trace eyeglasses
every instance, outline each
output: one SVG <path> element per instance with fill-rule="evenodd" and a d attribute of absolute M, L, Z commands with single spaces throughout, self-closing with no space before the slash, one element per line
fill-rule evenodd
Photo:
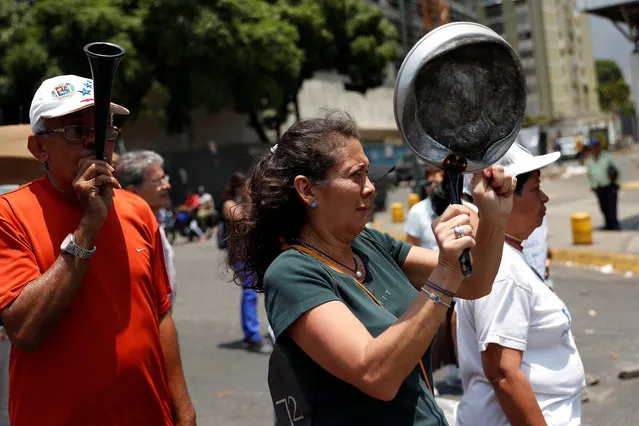
<path fill-rule="evenodd" d="M 145 183 L 148 184 L 148 185 L 156 187 L 161 185 L 164 183 L 169 183 L 170 179 L 170 176 L 168 175 L 164 175 L 162 178 L 154 180 L 148 181 Z"/>
<path fill-rule="evenodd" d="M 70 125 L 62 128 L 43 131 L 37 134 L 41 135 L 53 133 L 61 133 L 65 140 L 71 142 L 77 142 L 85 140 L 89 135 L 90 133 L 95 131 L 95 129 L 84 125 Z M 112 141 L 116 140 L 120 133 L 120 131 L 116 126 L 109 125 L 106 129 L 106 141 Z"/>

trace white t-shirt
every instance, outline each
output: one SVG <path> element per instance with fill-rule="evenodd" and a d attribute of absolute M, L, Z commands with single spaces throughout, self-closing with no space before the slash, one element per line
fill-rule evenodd
<path fill-rule="evenodd" d="M 546 265 L 548 246 L 548 225 L 547 216 L 544 216 L 541 226 L 535 229 L 523 243 L 523 253 L 529 264 L 538 272 L 541 277 L 544 277 Z"/>
<path fill-rule="evenodd" d="M 555 295 L 529 267 L 522 253 L 505 243 L 502 260 L 492 291 L 488 296 L 474 301 L 461 300 L 456 303 L 459 362 L 464 391 L 457 413 L 457 426 L 489 425 L 494 426 L 505 426 L 510 425 L 483 370 L 481 354 L 490 342 L 501 346 L 523 351 L 521 369 L 528 379 L 548 425 L 561 426 L 579 425 L 581 421 L 581 394 L 585 387 L 585 372 L 572 334 L 570 314 L 564 303 Z"/>
<path fill-rule="evenodd" d="M 404 229 L 407 235 L 420 239 L 420 246 L 429 249 L 438 251 L 439 249 L 438 245 L 431 227 L 433 221 L 437 219 L 437 217 L 429 197 L 417 203 L 409 210 Z"/>
<path fill-rule="evenodd" d="M 171 288 L 172 292 L 169 296 L 172 306 L 176 297 L 176 271 L 174 263 L 174 251 L 166 236 L 164 228 L 164 224 L 160 224 L 159 228 L 163 250 L 165 265 Z"/>

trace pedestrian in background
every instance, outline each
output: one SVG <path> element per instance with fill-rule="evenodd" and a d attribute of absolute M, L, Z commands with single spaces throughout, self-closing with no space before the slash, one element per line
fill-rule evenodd
<path fill-rule="evenodd" d="M 323 117 L 299 121 L 286 131 L 276 146 L 262 157 L 251 172 L 248 187 L 249 196 L 242 220 L 229 236 L 229 253 L 232 264 L 245 266 L 235 274 L 240 279 L 243 272 L 254 276 L 253 288 L 265 291 L 267 316 L 276 336 L 276 347 L 269 364 L 269 385 L 279 424 L 291 424 L 303 418 L 302 424 L 319 426 L 386 425 L 446 425 L 444 415 L 434 400 L 430 365 L 432 340 L 450 304 L 452 297 L 475 298 L 488 294 L 498 266 L 504 226 L 511 207 L 513 180 L 499 167 L 475 174 L 474 193 L 480 204 L 481 224 L 475 237 L 477 216 L 464 206 L 450 206 L 441 217 L 435 230 L 440 252 L 413 246 L 366 227 L 375 194 L 373 181 L 384 176 L 387 171 L 370 165 L 362 147 L 356 122 L 345 112 L 332 112 Z M 472 277 L 464 278 L 460 269 L 459 257 L 465 248 L 473 249 L 474 268 Z"/>
<path fill-rule="evenodd" d="M 271 352 L 271 348 L 264 342 L 260 333 L 260 323 L 258 313 L 258 296 L 254 289 L 254 274 L 245 272 L 243 263 L 230 263 L 236 274 L 239 274 L 242 291 L 240 315 L 241 324 L 244 335 L 244 342 L 248 351 L 266 354 Z M 241 220 L 245 214 L 246 198 L 246 176 L 240 172 L 234 172 L 229 181 L 225 187 L 221 198 L 222 204 L 222 227 L 223 231 L 233 228 L 234 224 Z"/>
<path fill-rule="evenodd" d="M 140 196 L 149 206 L 155 215 L 159 225 L 159 230 L 161 237 L 165 264 L 172 291 L 170 297 L 173 306 L 176 298 L 176 271 L 174 263 L 174 251 L 166 236 L 164 229 L 163 210 L 169 206 L 170 202 L 169 192 L 171 188 L 169 177 L 163 169 L 164 159 L 155 152 L 146 150 L 128 152 L 120 156 L 115 175 L 123 188 Z"/>
<path fill-rule="evenodd" d="M 617 216 L 618 195 L 620 171 L 619 165 L 612 155 L 607 151 L 602 151 L 599 139 L 592 139 L 590 143 L 590 151 L 586 161 L 587 175 L 591 190 L 596 194 L 599 205 L 605 221 L 604 230 L 620 230 L 620 227 Z"/>
<path fill-rule="evenodd" d="M 457 410 L 457 426 L 489 425 L 494 426 L 525 425 L 579 425 L 581 421 L 581 394 L 585 387 L 585 372 L 572 334 L 570 313 L 560 298 L 545 285 L 543 278 L 528 263 L 522 252 L 522 243 L 542 222 L 548 197 L 540 188 L 540 169 L 556 161 L 561 153 L 553 153 L 536 157 L 515 143 L 498 163 L 502 165 L 507 173 L 517 177 L 512 213 L 508 219 L 501 263 L 490 294 L 478 300 L 460 300 L 456 305 L 458 328 L 458 353 L 464 389 L 464 393 Z"/>
<path fill-rule="evenodd" d="M 426 182 L 424 186 L 425 198 L 412 206 L 408 213 L 404 229 L 406 233 L 406 241 L 410 244 L 434 250 L 438 250 L 438 245 L 432 229 L 432 224 L 441 213 L 437 214 L 434 207 L 432 198 L 430 196 L 436 185 L 442 181 L 444 177 L 443 171 L 433 167 L 427 167 L 425 170 L 425 176 Z"/>

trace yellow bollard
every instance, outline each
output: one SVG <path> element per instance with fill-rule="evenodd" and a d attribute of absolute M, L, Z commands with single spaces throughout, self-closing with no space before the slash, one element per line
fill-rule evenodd
<path fill-rule="evenodd" d="M 587 212 L 579 212 L 575 213 L 571 216 L 572 233 L 573 237 L 573 244 L 592 244 L 592 226 L 590 216 Z"/>
<path fill-rule="evenodd" d="M 393 203 L 391 206 L 392 223 L 399 223 L 404 221 L 404 207 L 402 203 Z"/>
<path fill-rule="evenodd" d="M 414 205 L 420 201 L 419 196 L 417 193 L 410 193 L 408 196 L 408 207 L 409 209 L 413 207 L 413 205 Z"/>

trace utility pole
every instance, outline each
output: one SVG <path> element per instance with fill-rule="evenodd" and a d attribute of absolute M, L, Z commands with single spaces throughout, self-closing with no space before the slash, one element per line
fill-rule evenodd
<path fill-rule="evenodd" d="M 448 23 L 449 19 L 449 9 L 447 0 L 421 0 L 424 33 L 427 33 L 437 27 Z"/>

